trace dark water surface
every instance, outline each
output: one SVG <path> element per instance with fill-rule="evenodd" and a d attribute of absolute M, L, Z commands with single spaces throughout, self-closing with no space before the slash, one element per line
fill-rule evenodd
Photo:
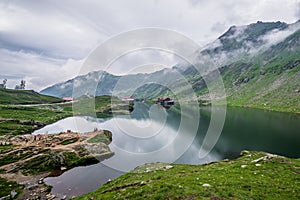
<path fill-rule="evenodd" d="M 207 107 L 201 108 L 199 120 L 195 113 L 199 113 L 195 107 L 191 107 L 182 114 L 170 110 L 166 110 L 156 105 L 149 105 L 141 103 L 136 103 L 134 112 L 129 116 L 115 116 L 114 118 L 102 119 L 98 119 L 87 117 L 71 117 L 47 126 L 34 133 L 57 133 L 69 129 L 82 133 L 91 131 L 95 128 L 111 130 L 113 134 L 113 141 L 110 145 L 110 149 L 116 154 L 113 157 L 94 165 L 83 167 L 77 167 L 70 170 L 57 177 L 50 177 L 45 179 L 46 183 L 53 186 L 52 193 L 71 197 L 91 192 L 109 180 L 113 179 L 143 163 L 158 162 L 197 164 L 229 158 L 233 158 L 237 156 L 242 149 L 265 151 L 291 157 L 300 157 L 300 115 L 242 108 L 227 108 L 225 123 L 221 134 L 212 150 L 208 152 L 207 156 L 203 158 L 199 158 L 199 152 L 208 128 L 211 118 L 211 108 Z"/>

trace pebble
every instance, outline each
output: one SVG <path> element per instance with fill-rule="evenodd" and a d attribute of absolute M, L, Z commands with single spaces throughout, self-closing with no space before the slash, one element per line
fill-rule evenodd
<path fill-rule="evenodd" d="M 164 167 L 166 168 L 164 169 L 170 169 L 174 167 L 170 165 L 168 165 Z"/>
<path fill-rule="evenodd" d="M 61 167 L 61 171 L 63 171 L 67 169 L 66 167 Z"/>
<path fill-rule="evenodd" d="M 206 187 L 211 187 L 211 185 L 207 183 L 205 183 L 201 186 Z"/>

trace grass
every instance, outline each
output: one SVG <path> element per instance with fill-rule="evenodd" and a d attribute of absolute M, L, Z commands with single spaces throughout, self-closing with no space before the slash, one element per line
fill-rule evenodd
<path fill-rule="evenodd" d="M 60 144 L 62 145 L 66 145 L 74 143 L 78 141 L 78 138 L 69 138 L 71 139 L 67 139 L 61 142 Z"/>
<path fill-rule="evenodd" d="M 73 114 L 76 115 L 94 116 L 100 118 L 112 117 L 113 115 L 113 111 L 118 113 L 127 114 L 129 113 L 129 109 L 132 108 L 132 105 L 129 105 L 123 102 L 119 99 L 117 97 L 107 96 L 109 95 L 106 95 L 102 96 L 98 96 L 94 98 L 85 97 L 81 97 L 78 101 L 73 104 Z"/>
<path fill-rule="evenodd" d="M 0 104 L 33 104 L 50 103 L 54 103 L 63 102 L 63 100 L 59 98 L 45 95 L 42 95 L 32 90 L 22 90 L 4 89 L 0 88 Z"/>
<path fill-rule="evenodd" d="M 68 111 L 63 111 L 44 108 L 27 106 L 0 105 L 0 136 L 10 137 L 16 135 L 28 133 L 32 133 L 35 130 L 43 126 L 54 122 L 72 115 L 72 113 Z"/>
<path fill-rule="evenodd" d="M 8 199 L 14 199 L 20 194 L 21 194 L 23 188 L 24 187 L 20 185 L 15 182 L 8 181 L 2 178 L 0 178 L 0 189 L 1 187 L 0 193 L 0 197 L 1 197 L 9 196 L 13 190 L 16 192 L 17 192 L 17 194 L 14 198 L 10 198 L 8 197 Z"/>
<path fill-rule="evenodd" d="M 83 98 L 73 104 L 75 105 L 70 104 L 52 105 L 30 106 L 3 105 L 0 104 L 0 136 L 11 136 L 28 133 L 31 133 L 35 130 L 43 126 L 57 121 L 64 118 L 74 115 L 84 115 L 95 114 L 99 117 L 112 117 L 110 106 L 115 105 L 123 105 L 124 103 L 116 97 L 104 96 L 100 96 L 94 98 Z"/>
<path fill-rule="evenodd" d="M 98 143 L 103 142 L 101 143 L 109 144 L 110 142 L 108 138 L 105 134 L 99 134 L 95 136 L 87 141 L 89 143 Z"/>
<path fill-rule="evenodd" d="M 104 185 L 92 193 L 76 198 L 76 200 L 99 199 L 300 199 L 300 180 L 299 176 L 300 170 L 300 160 L 274 156 L 261 152 L 244 152 L 242 157 L 231 161 L 223 161 L 201 165 L 194 165 L 172 164 L 170 168 L 168 164 L 149 164 L 138 168 Z"/>
<path fill-rule="evenodd" d="M 37 154 L 44 152 L 46 150 L 40 149 L 36 149 L 32 147 L 24 147 L 17 150 L 13 150 L 12 148 L 7 149 L 7 153 L 5 154 L 1 154 L 0 157 L 0 166 L 1 166 L 12 163 L 16 162 L 20 160 L 29 158 Z"/>
<path fill-rule="evenodd" d="M 85 157 L 81 157 L 76 154 L 77 153 L 71 152 L 63 152 L 49 151 L 47 154 L 39 155 L 38 156 L 26 161 L 18 170 L 21 170 L 23 174 L 38 174 L 42 172 L 49 172 L 57 170 L 60 170 L 62 166 L 63 167 L 71 168 L 77 166 L 81 166 L 98 163 L 99 162 L 96 158 L 87 156 Z"/>

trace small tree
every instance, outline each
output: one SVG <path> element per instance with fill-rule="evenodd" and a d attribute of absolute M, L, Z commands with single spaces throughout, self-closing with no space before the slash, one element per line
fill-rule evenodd
<path fill-rule="evenodd" d="M 21 81 L 20 85 L 16 85 L 15 88 L 17 90 L 24 90 L 25 88 L 25 80 L 21 80 Z"/>
<path fill-rule="evenodd" d="M 0 84 L 0 88 L 6 88 L 6 85 L 7 79 L 4 79 L 3 82 L 3 84 Z"/>
<path fill-rule="evenodd" d="M 21 80 L 21 84 L 20 85 L 21 89 L 23 89 L 24 91 L 25 87 L 25 80 Z"/>

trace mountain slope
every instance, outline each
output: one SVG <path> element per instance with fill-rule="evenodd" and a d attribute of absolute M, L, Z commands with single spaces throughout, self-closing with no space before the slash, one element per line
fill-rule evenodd
<path fill-rule="evenodd" d="M 62 102 L 62 99 L 56 97 L 44 95 L 42 95 L 32 90 L 20 90 L 4 89 L 0 89 L 0 104 L 32 104 L 51 103 Z"/>
<path fill-rule="evenodd" d="M 240 105 L 275 110 L 284 111 L 300 112 L 300 34 L 300 30 L 298 30 L 283 41 L 277 44 L 272 46 L 267 50 L 249 60 L 241 60 L 230 65 L 221 73 L 227 90 L 228 100 L 229 104 L 234 105 Z"/>
<path fill-rule="evenodd" d="M 221 73 L 225 85 L 227 98 L 230 105 L 247 106 L 283 111 L 300 112 L 299 83 L 300 44 L 299 40 L 300 32 L 300 21 L 293 24 L 288 24 L 280 22 L 259 22 L 245 26 L 237 27 L 233 26 L 213 43 L 206 46 L 206 48 L 196 53 L 195 67 L 196 65 L 207 58 Z M 42 91 L 43 94 L 55 95 L 60 97 L 72 95 L 73 85 L 77 88 L 73 95 L 78 96 L 88 93 L 98 95 L 108 95 L 113 93 L 116 96 L 129 96 L 133 94 L 139 98 L 153 98 L 187 92 L 190 84 L 199 100 L 210 101 L 215 101 L 219 98 L 217 94 L 208 94 L 207 84 L 201 75 L 203 75 L 213 83 L 216 77 L 211 65 L 205 65 L 199 66 L 209 70 L 200 69 L 202 74 L 191 65 L 185 65 L 179 64 L 171 68 L 162 70 L 149 74 L 139 74 L 120 76 L 115 76 L 106 72 L 92 72 L 86 75 L 53 86 Z M 96 92 L 92 91 L 93 85 L 97 85 Z"/>
<path fill-rule="evenodd" d="M 92 91 L 91 88 L 92 85 L 97 85 L 99 81 L 101 84 L 98 85 L 96 93 L 96 96 L 105 95 L 110 95 L 113 88 L 119 78 L 118 76 L 115 76 L 106 72 L 100 71 L 95 71 L 89 73 L 85 75 L 79 76 L 65 82 L 56 84 L 41 91 L 39 92 L 42 94 L 55 96 L 60 97 L 69 97 L 73 96 L 73 88 L 74 86 L 78 87 L 79 86 L 83 89 L 80 94 L 77 95 L 79 96 L 93 94 L 95 94 L 95 91 Z"/>

